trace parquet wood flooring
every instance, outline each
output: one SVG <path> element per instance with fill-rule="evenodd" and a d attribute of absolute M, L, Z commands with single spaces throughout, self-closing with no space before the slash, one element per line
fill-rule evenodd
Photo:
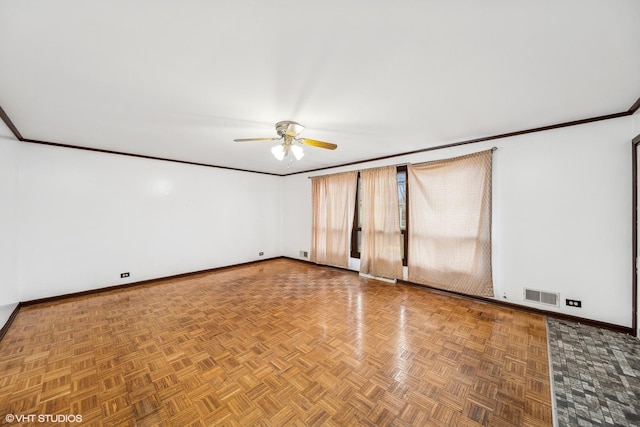
<path fill-rule="evenodd" d="M 240 267 L 22 308 L 0 345 L 0 424 L 7 424 L 5 414 L 81 414 L 82 425 L 109 426 L 313 425 L 416 426 L 552 426 L 552 420 L 545 319 L 539 316 L 406 285 L 394 285 L 360 277 L 356 274 L 285 259 L 278 259 Z"/>

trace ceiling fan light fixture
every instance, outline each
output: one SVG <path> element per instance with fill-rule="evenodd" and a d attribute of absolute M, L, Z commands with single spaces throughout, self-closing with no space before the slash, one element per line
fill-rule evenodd
<path fill-rule="evenodd" d="M 287 135 L 295 137 L 299 134 L 304 130 L 304 126 L 300 124 L 295 122 L 291 122 L 288 127 L 287 134 Z"/>
<path fill-rule="evenodd" d="M 304 128 L 304 126 L 294 121 L 282 121 L 276 123 L 276 130 L 279 138 L 250 138 L 234 139 L 234 142 L 240 143 L 258 141 L 279 141 L 282 143 L 271 148 L 271 151 L 274 157 L 280 161 L 287 160 L 287 168 L 295 160 L 301 160 L 305 155 L 302 145 L 306 145 L 314 147 L 332 150 L 336 149 L 337 145 L 332 143 L 306 138 L 299 138 L 298 135 Z"/>
<path fill-rule="evenodd" d="M 275 146 L 270 150 L 276 159 L 281 161 L 283 160 L 285 156 L 285 152 L 284 147 L 282 144 L 280 144 Z"/>
<path fill-rule="evenodd" d="M 296 160 L 300 160 L 304 156 L 304 152 L 302 148 L 302 147 L 296 145 L 292 145 L 290 149 L 291 149 L 292 152 L 296 159 Z"/>

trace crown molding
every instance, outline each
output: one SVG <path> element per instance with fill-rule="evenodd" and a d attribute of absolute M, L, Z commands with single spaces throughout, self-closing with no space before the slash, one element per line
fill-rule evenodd
<path fill-rule="evenodd" d="M 163 161 L 228 170 L 282 177 L 326 170 L 365 163 L 421 153 L 488 141 L 518 136 L 533 133 L 557 129 L 628 116 L 634 114 L 640 107 L 640 98 L 638 98 L 632 106 L 626 111 L 550 125 L 494 135 L 466 140 L 384 156 L 359 160 L 326 167 L 311 169 L 295 172 L 279 174 L 255 170 L 230 167 L 206 163 L 193 162 L 181 160 L 110 150 L 95 148 L 24 138 L 3 108 L 0 105 L 0 117 L 17 139 L 22 142 L 89 151 Z"/>

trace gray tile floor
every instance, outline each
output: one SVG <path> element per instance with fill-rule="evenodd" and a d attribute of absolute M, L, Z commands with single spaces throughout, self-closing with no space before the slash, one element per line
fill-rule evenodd
<path fill-rule="evenodd" d="M 640 426 L 640 340 L 624 334 L 576 323 L 547 318 L 548 332 L 558 426 Z"/>

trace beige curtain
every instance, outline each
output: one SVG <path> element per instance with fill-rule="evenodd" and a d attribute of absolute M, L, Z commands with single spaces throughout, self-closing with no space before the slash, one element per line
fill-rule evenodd
<path fill-rule="evenodd" d="M 492 150 L 450 159 L 408 166 L 409 207 L 409 230 L 408 277 L 410 281 L 448 290 L 476 296 L 493 296 L 491 260 L 491 189 Z"/>
<path fill-rule="evenodd" d="M 361 170 L 361 198 L 362 239 L 360 272 L 374 276 L 392 278 L 402 278 L 402 239 L 400 228 L 397 175 L 396 166 Z"/>
<path fill-rule="evenodd" d="M 347 268 L 350 252 L 350 240 L 354 214 L 357 183 L 357 171 L 342 173 L 312 178 L 312 221 L 311 262 L 336 266 Z"/>

